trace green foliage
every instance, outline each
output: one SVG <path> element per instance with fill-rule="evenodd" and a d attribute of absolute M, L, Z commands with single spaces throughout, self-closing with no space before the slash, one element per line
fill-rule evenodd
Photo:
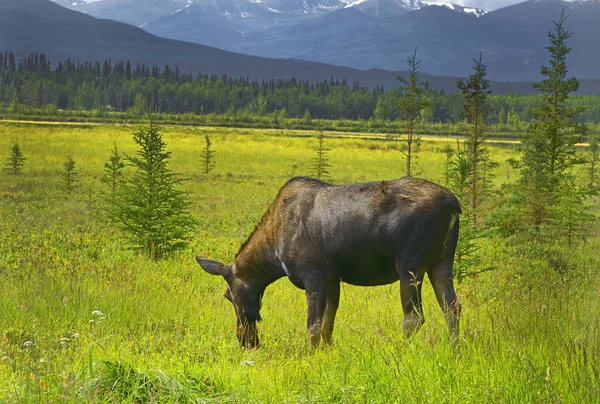
<path fill-rule="evenodd" d="M 479 253 L 480 248 L 477 243 L 477 239 L 481 238 L 483 234 L 472 221 L 473 216 L 468 203 L 473 172 L 473 161 L 465 141 L 462 148 L 460 143 L 457 139 L 457 152 L 453 154 L 451 150 L 445 149 L 446 159 L 447 157 L 445 170 L 448 181 L 448 186 L 459 199 L 463 210 L 461 217 L 459 237 L 459 241 L 455 255 L 454 275 L 458 280 L 462 280 L 467 277 L 476 275 L 484 271 L 489 270 L 489 268 L 481 269 L 482 258 Z"/>
<path fill-rule="evenodd" d="M 597 172 L 600 161 L 600 146 L 598 136 L 591 136 L 589 143 L 589 148 L 590 154 L 588 158 L 589 166 L 588 170 L 589 174 L 589 194 L 596 194 L 600 189 L 600 183 Z"/>
<path fill-rule="evenodd" d="M 533 119 L 529 125 L 528 131 L 522 141 L 521 176 L 518 184 L 520 191 L 524 197 L 525 206 L 523 207 L 528 213 L 528 222 L 538 230 L 543 223 L 548 220 L 552 207 L 558 202 L 560 189 L 564 189 L 565 171 L 574 165 L 577 161 L 575 157 L 575 143 L 580 140 L 581 134 L 585 132 L 585 126 L 577 122 L 576 117 L 584 108 L 570 106 L 566 103 L 570 94 L 578 90 L 579 84 L 575 77 L 567 78 L 566 58 L 570 50 L 566 42 L 573 34 L 564 27 L 566 19 L 562 11 L 559 21 L 554 23 L 554 30 L 547 33 L 550 44 L 547 48 L 550 54 L 550 66 L 541 66 L 541 74 L 546 78 L 533 86 L 543 94 L 540 106 L 532 111 Z"/>
<path fill-rule="evenodd" d="M 590 224 L 594 223 L 596 219 L 590 211 L 590 207 L 586 204 L 586 199 L 589 194 L 589 187 L 580 187 L 577 183 L 577 178 L 573 174 L 565 175 L 564 180 L 560 183 L 561 188 L 557 191 L 558 199 L 550 208 L 552 229 L 554 238 L 563 238 L 569 248 L 578 240 L 585 240 L 591 233 Z"/>
<path fill-rule="evenodd" d="M 453 162 L 454 150 L 450 144 L 445 144 L 442 150 L 445 156 L 444 169 L 444 185 L 449 186 L 451 178 L 452 170 L 451 172 Z"/>
<path fill-rule="evenodd" d="M 23 155 L 20 145 L 15 141 L 10 150 L 10 153 L 7 159 L 4 170 L 7 173 L 14 176 L 22 174 L 24 164 L 26 159 Z"/>
<path fill-rule="evenodd" d="M 208 175 L 211 170 L 214 169 L 215 164 L 214 159 L 214 150 L 211 149 L 212 143 L 209 133 L 206 133 L 204 138 L 205 140 L 205 145 L 203 149 L 201 154 L 201 158 L 203 170 L 205 175 Z"/>
<path fill-rule="evenodd" d="M 175 377 L 169 376 L 161 372 L 141 372 L 129 364 L 119 361 L 103 361 L 100 375 L 90 388 L 96 390 L 100 398 L 107 401 L 144 403 L 153 402 L 171 402 L 175 398 L 180 402 L 192 402 L 203 396 L 207 398 L 217 393 L 215 386 L 207 376 L 203 381 L 191 375 L 181 373 Z"/>
<path fill-rule="evenodd" d="M 331 166 L 327 153 L 327 152 L 331 150 L 325 147 L 325 137 L 323 131 L 319 129 L 319 133 L 317 137 L 318 145 L 317 143 L 316 155 L 313 159 L 313 163 L 311 167 L 313 176 L 319 179 L 327 179 L 329 176 L 329 169 Z"/>
<path fill-rule="evenodd" d="M 104 172 L 101 178 L 101 182 L 105 184 L 109 187 L 108 199 L 111 204 L 115 204 L 120 186 L 124 183 L 124 175 L 123 171 L 125 167 L 125 164 L 121 155 L 117 147 L 116 140 L 110 154 L 109 161 L 104 164 Z"/>
<path fill-rule="evenodd" d="M 63 161 L 62 169 L 59 173 L 62 183 L 64 191 L 68 194 L 70 194 L 76 189 L 80 186 L 79 181 L 79 171 L 74 160 L 70 154 L 69 154 L 64 162 Z"/>
<path fill-rule="evenodd" d="M 111 217 L 128 237 L 132 245 L 155 259 L 159 259 L 170 253 L 185 247 L 196 222 L 187 211 L 190 204 L 186 199 L 187 193 L 176 188 L 183 182 L 180 177 L 169 169 L 167 164 L 171 153 L 165 151 L 166 145 L 156 127 L 151 120 L 149 126 L 139 128 L 133 135 L 133 140 L 140 148 L 135 156 L 126 155 L 126 160 L 135 170 L 134 175 L 121 186 L 115 203 L 110 212 Z"/>
<path fill-rule="evenodd" d="M 130 112 L 134 116 L 138 118 L 142 118 L 143 117 L 150 112 L 146 97 L 142 94 L 139 93 L 135 95 L 135 100 Z"/>
<path fill-rule="evenodd" d="M 142 119 L 149 110 L 155 112 L 157 121 L 163 124 L 178 124 L 265 128 L 282 127 L 290 129 L 315 130 L 317 120 L 329 120 L 322 127 L 327 130 L 400 133 L 406 126 L 396 107 L 403 96 L 401 89 L 367 88 L 341 81 L 333 80 L 311 83 L 293 78 L 258 82 L 242 78 L 212 75 L 174 74 L 173 69 L 138 65 L 134 68 L 126 69 L 127 61 L 96 63 L 75 62 L 71 60 L 53 62 L 54 70 L 43 54 L 31 55 L 16 63 L 20 69 L 6 69 L 2 54 L 0 58 L 0 81 L 3 85 L 0 95 L 0 115 L 11 119 L 84 122 L 143 123 Z M 490 134 L 514 138 L 530 120 L 532 110 L 541 104 L 542 95 L 521 95 L 513 93 L 488 97 Z M 427 93 L 432 102 L 430 108 L 421 109 L 420 117 L 415 120 L 415 133 L 432 133 L 458 134 L 456 124 L 462 120 L 464 98 L 460 93 L 441 91 Z M 587 108 L 579 116 L 578 121 L 593 123 L 593 132 L 600 133 L 600 95 L 577 95 L 567 99 L 567 105 Z M 233 104 L 238 111 L 236 122 L 226 113 Z M 286 110 L 288 119 L 273 117 L 276 111 Z M 308 108 L 313 122 L 308 124 L 302 118 Z M 368 120 L 367 126 L 358 120 Z"/>
<path fill-rule="evenodd" d="M 402 84 L 399 89 L 401 96 L 398 102 L 398 109 L 400 118 L 406 121 L 407 137 L 407 148 L 404 152 L 406 159 L 406 167 L 405 172 L 407 176 L 411 176 L 413 161 L 416 157 L 421 145 L 421 138 L 418 134 L 414 132 L 415 122 L 421 115 L 422 111 L 428 109 L 431 105 L 431 100 L 428 96 L 429 88 L 429 82 L 419 82 L 418 73 L 421 61 L 416 59 L 417 48 L 415 48 L 414 53 L 407 57 L 408 73 L 408 80 L 401 76 L 396 76 L 397 80 Z"/>
<path fill-rule="evenodd" d="M 486 104 L 487 98 L 491 93 L 486 75 L 487 66 L 483 65 L 481 52 L 478 59 L 474 59 L 473 73 L 469 77 L 467 83 L 462 80 L 457 81 L 457 86 L 463 95 L 465 100 L 463 108 L 463 113 L 469 124 L 469 129 L 465 134 L 465 142 L 467 157 L 470 161 L 470 191 L 469 189 L 470 208 L 473 225 L 477 225 L 477 215 L 479 204 L 483 200 L 485 187 L 489 187 L 489 176 L 484 176 L 482 165 L 489 160 L 484 143 L 486 139 L 487 126 L 486 121 L 486 116 L 489 112 L 489 108 Z"/>
<path fill-rule="evenodd" d="M 307 107 L 304 113 L 303 118 L 302 118 L 306 124 L 310 124 L 312 119 L 310 112 Z"/>

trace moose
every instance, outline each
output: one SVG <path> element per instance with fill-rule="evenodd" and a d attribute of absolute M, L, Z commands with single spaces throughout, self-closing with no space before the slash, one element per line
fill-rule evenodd
<path fill-rule="evenodd" d="M 404 332 L 407 338 L 424 323 L 421 295 L 421 287 L 425 272 L 429 277 L 439 304 L 444 312 L 453 344 L 458 339 L 460 307 L 453 285 L 453 262 L 458 239 L 460 206 L 458 199 L 448 189 L 425 180 L 409 177 L 388 181 L 341 185 L 333 185 L 308 177 L 294 177 L 283 186 L 259 223 L 236 255 L 233 264 L 227 265 L 206 258 L 196 257 L 197 262 L 209 274 L 222 276 L 227 284 L 224 296 L 233 304 L 237 319 L 236 334 L 241 346 L 251 349 L 260 345 L 256 323 L 261 320 L 260 312 L 262 298 L 267 286 L 282 277 L 287 277 L 297 287 L 305 290 L 308 304 L 308 331 L 311 345 L 316 348 L 322 339 L 327 344 L 331 343 L 335 317 L 340 298 L 340 282 L 363 286 L 386 285 L 400 280 L 400 295 L 404 318 Z"/>

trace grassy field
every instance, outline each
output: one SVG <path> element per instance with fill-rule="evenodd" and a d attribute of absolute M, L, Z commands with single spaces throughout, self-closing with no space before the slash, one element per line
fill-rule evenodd
<path fill-rule="evenodd" d="M 24 175 L 16 178 L 0 173 L 0 402 L 190 402 L 276 403 L 539 402 L 600 402 L 600 243 L 597 237 L 569 249 L 562 245 L 545 246 L 494 239 L 482 240 L 483 265 L 497 268 L 456 285 L 463 307 L 460 343 L 456 349 L 450 346 L 444 320 L 429 284 L 424 287 L 425 324 L 408 342 L 403 336 L 398 284 L 364 289 L 343 284 L 333 346 L 311 351 L 307 338 L 305 294 L 283 279 L 268 287 L 263 301 L 260 350 L 241 350 L 234 335 L 234 311 L 223 297 L 224 281 L 204 273 L 193 259 L 197 254 L 228 263 L 261 217 L 282 184 L 293 175 L 308 175 L 316 141 L 314 137 L 286 136 L 276 131 L 220 128 L 164 127 L 162 133 L 172 155 L 171 167 L 190 180 L 184 185 L 192 194 L 192 213 L 200 222 L 191 247 L 168 260 L 153 262 L 125 248 L 122 238 L 105 221 L 99 207 L 100 176 L 114 141 L 124 153 L 136 153 L 129 126 L 48 125 L 0 123 L 0 157 L 3 161 L 11 144 L 17 139 L 27 159 Z M 370 139 L 328 138 L 332 182 L 341 183 L 400 178 L 404 166 L 398 142 Z M 427 140 L 417 162 L 416 175 L 443 183 L 444 142 Z M 60 190 L 58 171 L 69 153 L 80 170 L 80 188 L 69 197 Z M 497 184 L 514 180 L 516 175 L 504 161 L 515 154 L 514 149 L 493 146 L 492 159 L 501 163 L 497 171 Z M 207 178 L 201 174 L 200 155 L 205 131 L 211 132 L 217 167 Z"/>

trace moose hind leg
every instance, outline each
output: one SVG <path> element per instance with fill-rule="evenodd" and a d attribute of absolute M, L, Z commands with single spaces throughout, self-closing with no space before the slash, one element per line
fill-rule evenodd
<path fill-rule="evenodd" d="M 450 332 L 451 340 L 452 344 L 457 344 L 459 333 L 459 325 L 461 306 L 456 295 L 453 283 L 452 274 L 452 264 L 448 265 L 445 259 L 429 272 L 429 278 L 432 284 L 438 303 L 445 315 L 448 328 Z"/>
<path fill-rule="evenodd" d="M 340 282 L 336 280 L 328 284 L 326 295 L 326 304 L 323 319 L 321 330 L 321 335 L 325 344 L 331 344 L 333 330 L 336 313 L 339 305 L 340 293 Z"/>

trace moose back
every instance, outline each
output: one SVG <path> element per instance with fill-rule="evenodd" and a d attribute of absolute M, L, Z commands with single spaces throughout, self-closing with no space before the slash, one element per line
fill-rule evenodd
<path fill-rule="evenodd" d="M 385 285 L 400 280 L 400 295 L 404 318 L 404 332 L 407 337 L 424 322 L 421 295 L 422 280 L 427 272 L 440 306 L 445 313 L 453 343 L 458 337 L 460 308 L 453 285 L 452 277 L 454 256 L 458 238 L 460 205 L 456 197 L 445 188 L 425 180 L 407 177 L 398 180 L 344 185 L 332 185 L 312 178 L 298 177 L 290 180 L 281 188 L 276 198 L 253 232 L 240 249 L 231 266 L 201 257 L 196 258 L 201 267 L 210 274 L 223 276 L 227 284 L 225 296 L 234 305 L 237 321 L 236 332 L 239 342 L 248 349 L 259 345 L 256 323 L 261 320 L 260 311 L 262 297 L 267 286 L 282 277 L 286 277 L 296 286 L 305 290 L 308 304 L 308 329 L 311 345 L 316 347 L 322 338 L 325 343 L 330 343 L 340 296 L 340 282 L 365 286 Z"/>

